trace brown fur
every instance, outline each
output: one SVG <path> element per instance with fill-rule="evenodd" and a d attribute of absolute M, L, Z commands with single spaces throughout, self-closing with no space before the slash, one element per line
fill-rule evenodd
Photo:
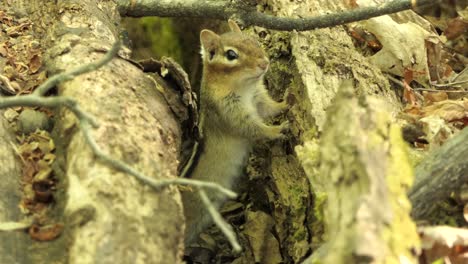
<path fill-rule="evenodd" d="M 288 126 L 287 121 L 279 126 L 274 126 L 266 124 L 264 119 L 277 114 L 286 109 L 286 104 L 274 101 L 269 95 L 263 84 L 263 78 L 268 66 L 268 60 L 265 53 L 259 44 L 254 38 L 242 33 L 237 25 L 230 21 L 231 32 L 220 35 L 208 30 L 202 30 L 200 37 L 202 45 L 203 63 L 204 67 L 200 95 L 200 102 L 201 120 L 205 120 L 200 124 L 203 136 L 204 148 L 192 173 L 189 177 L 199 180 L 215 182 L 227 188 L 234 188 L 236 179 L 240 176 L 254 141 L 264 139 L 275 139 L 283 137 L 282 133 Z M 183 192 L 183 200 L 187 226 L 186 239 L 186 244 L 193 242 L 198 235 L 210 222 L 210 218 L 199 197 L 197 192 Z M 215 193 L 210 193 L 209 198 L 218 208 L 226 199 Z M 230 48 L 238 54 L 238 59 L 230 61 L 226 58 L 226 52 Z"/>

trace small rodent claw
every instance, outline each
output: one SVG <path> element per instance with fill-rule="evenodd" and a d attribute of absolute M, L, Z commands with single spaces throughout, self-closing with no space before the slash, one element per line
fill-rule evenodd
<path fill-rule="evenodd" d="M 285 121 L 281 123 L 280 128 L 281 126 L 281 131 L 284 132 L 289 130 L 290 128 L 290 123 L 289 121 Z"/>
<path fill-rule="evenodd" d="M 287 107 L 289 106 L 293 106 L 295 103 L 295 98 L 293 94 L 293 93 L 290 92 L 289 89 L 284 93 L 283 97 L 283 101 L 286 105 Z"/>
<path fill-rule="evenodd" d="M 279 109 L 280 107 L 281 112 L 287 111 L 287 110 L 289 107 L 288 103 L 286 103 L 288 102 L 284 100 L 280 103 L 279 107 L 280 105 Z"/>

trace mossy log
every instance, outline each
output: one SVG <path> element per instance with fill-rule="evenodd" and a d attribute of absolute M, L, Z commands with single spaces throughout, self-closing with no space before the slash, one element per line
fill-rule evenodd
<path fill-rule="evenodd" d="M 430 220 L 438 208 L 438 204 L 445 201 L 455 193 L 459 191 L 462 185 L 468 183 L 468 128 L 466 128 L 439 148 L 430 153 L 415 169 L 415 183 L 409 193 L 409 197 L 413 206 L 412 213 L 413 218 L 420 220 Z"/>
<path fill-rule="evenodd" d="M 323 203 L 323 218 L 325 243 L 319 247 L 305 263 L 399 263 L 403 258 L 412 262 L 415 261 L 411 250 L 419 245 L 416 227 L 409 216 L 411 206 L 406 196 L 407 190 L 411 184 L 413 175 L 405 151 L 405 144 L 402 139 L 400 128 L 392 123 L 390 116 L 379 99 L 364 96 L 356 97 L 352 83 L 348 81 L 342 85 L 336 98 L 328 112 L 320 144 L 310 144 L 298 149 L 315 192 L 326 199 Z"/>
<path fill-rule="evenodd" d="M 178 189 L 173 186 L 156 191 L 130 176 L 115 170 L 97 159 L 85 141 L 76 117 L 67 109 L 60 109 L 55 114 L 55 125 L 52 133 L 57 149 L 57 167 L 61 170 L 53 172 L 59 183 L 53 214 L 58 215 L 64 226 L 64 231 L 59 239 L 60 245 L 52 248 L 53 242 L 43 242 L 41 248 L 42 259 L 37 259 L 35 263 L 181 263 L 184 229 L 182 208 Z M 159 84 L 144 74 L 140 68 L 128 60 L 129 54 L 128 49 L 122 49 L 117 57 L 100 69 L 77 77 L 58 86 L 56 94 L 70 97 L 77 101 L 83 110 L 98 119 L 99 127 L 91 132 L 100 148 L 114 158 L 125 162 L 144 174 L 156 180 L 177 177 L 177 158 L 180 142 L 179 127 L 163 96 L 158 92 Z M 43 67 L 50 76 L 56 73 L 68 71 L 77 67 L 100 59 L 119 37 L 119 14 L 113 1 L 49 1 L 22 0 L 10 2 L 10 11 L 26 16 L 34 23 L 35 39 L 44 51 Z M 22 254 L 28 255 L 33 250 L 28 248 Z"/>

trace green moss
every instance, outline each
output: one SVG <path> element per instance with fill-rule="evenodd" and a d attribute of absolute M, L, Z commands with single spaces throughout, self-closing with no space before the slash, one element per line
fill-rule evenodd
<path fill-rule="evenodd" d="M 390 252 L 397 254 L 391 258 L 387 258 L 388 263 L 392 263 L 401 257 L 405 257 L 411 260 L 412 256 L 411 250 L 419 247 L 420 242 L 417 234 L 416 227 L 409 216 L 411 210 L 411 206 L 406 194 L 413 181 L 413 173 L 412 168 L 409 163 L 406 151 L 406 146 L 401 136 L 401 131 L 399 127 L 392 125 L 389 133 L 391 145 L 390 152 L 391 157 L 390 166 L 386 179 L 390 194 L 390 197 L 395 197 L 391 201 L 391 205 L 394 216 L 390 226 L 384 230 L 383 236 L 387 243 L 391 247 Z"/>
<path fill-rule="evenodd" d="M 323 192 L 314 193 L 314 205 L 313 220 L 311 225 L 313 234 L 312 235 L 312 240 L 311 245 L 313 249 L 317 248 L 325 241 L 326 237 L 324 226 L 324 208 L 326 204 L 328 196 Z"/>
<path fill-rule="evenodd" d="M 179 36 L 174 32 L 173 27 L 173 20 L 165 18 L 149 17 L 145 17 L 140 20 L 140 25 L 148 30 L 146 30 L 147 35 L 150 39 L 152 44 L 151 49 L 157 57 L 168 56 L 173 58 L 182 65 L 182 59 L 181 50 L 179 42 Z"/>
<path fill-rule="evenodd" d="M 406 144 L 406 148 L 408 155 L 409 161 L 411 165 L 413 168 L 417 166 L 427 155 L 427 151 L 423 151 L 421 150 L 415 149 L 407 145 Z"/>
<path fill-rule="evenodd" d="M 123 23 L 128 33 L 132 48 L 134 52 L 133 57 L 136 59 L 145 59 L 151 57 L 158 59 L 164 56 L 167 57 L 171 57 L 176 60 L 179 64 L 183 64 L 183 58 L 181 50 L 180 37 L 174 29 L 173 20 L 168 18 L 147 17 L 139 19 L 126 18 Z"/>

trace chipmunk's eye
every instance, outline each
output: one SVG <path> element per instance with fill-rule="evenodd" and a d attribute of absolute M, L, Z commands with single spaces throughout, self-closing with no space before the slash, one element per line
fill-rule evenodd
<path fill-rule="evenodd" d="M 233 50 L 230 49 L 226 51 L 226 58 L 230 61 L 234 60 L 238 58 L 238 54 Z"/>

